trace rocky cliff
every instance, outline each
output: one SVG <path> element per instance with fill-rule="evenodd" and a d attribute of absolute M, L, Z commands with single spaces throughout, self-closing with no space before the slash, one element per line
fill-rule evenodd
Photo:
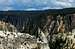
<path fill-rule="evenodd" d="M 3 49 L 9 49 L 7 48 L 12 49 L 73 49 L 74 47 L 74 40 L 73 40 L 75 35 L 74 31 L 75 27 L 75 13 L 74 15 L 75 11 L 75 8 L 67 8 L 63 9 L 50 9 L 42 11 L 0 11 L 0 17 L 1 15 L 0 20 L 0 26 L 1 34 L 0 32 L 1 39 L 1 43 L 0 47 L 1 46 L 0 48 Z"/>

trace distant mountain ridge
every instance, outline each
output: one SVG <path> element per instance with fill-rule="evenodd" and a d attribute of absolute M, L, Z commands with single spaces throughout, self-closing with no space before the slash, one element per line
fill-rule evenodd
<path fill-rule="evenodd" d="M 0 11 L 0 15 L 15 16 L 19 16 L 23 15 L 26 16 L 30 16 L 31 14 L 31 16 L 43 14 L 70 14 L 75 13 L 75 8 L 64 8 L 62 9 L 53 9 L 41 10 L 36 10 L 30 11 L 18 10 L 14 10 L 4 11 Z"/>
<path fill-rule="evenodd" d="M 22 11 L 22 10 L 10 10 L 10 11 L 0 11 L 0 19 L 1 21 L 7 22 L 15 26 L 19 32 L 27 32 L 27 33 L 34 32 L 32 34 L 36 34 L 35 32 L 37 32 L 39 26 L 39 28 L 43 28 L 47 24 L 47 25 L 50 25 L 49 23 L 50 23 L 50 20 L 54 20 L 54 21 L 57 21 L 59 15 L 60 16 L 60 18 L 62 17 L 64 19 L 63 21 L 65 20 L 67 22 L 66 24 L 69 24 L 71 26 L 72 23 L 72 26 L 75 26 L 75 16 L 74 16 L 74 13 L 75 13 L 75 8 L 64 8 L 64 9 L 47 9 L 47 10 L 36 10 L 36 11 Z M 72 21 L 74 21 L 73 23 L 71 22 L 71 16 L 72 16 L 72 18 L 74 18 L 74 19 L 72 19 Z M 70 15 L 70 14 L 72 14 Z M 45 20 L 43 21 L 43 20 Z M 44 24 L 42 25 L 42 24 Z M 34 27 L 34 26 L 36 26 Z M 33 29 L 33 28 L 35 28 Z M 30 31 L 30 30 L 32 30 Z M 56 22 L 57 23 L 57 22 Z M 48 24 L 47 23 L 48 23 Z M 54 24 L 54 23 L 53 23 Z M 41 27 L 42 26 L 42 27 Z M 69 27 L 70 28 L 70 27 Z M 34 31 L 35 30 L 35 31 Z"/>

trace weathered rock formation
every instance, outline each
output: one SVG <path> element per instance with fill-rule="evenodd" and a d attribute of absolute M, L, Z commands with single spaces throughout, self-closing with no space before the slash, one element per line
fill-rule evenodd
<path fill-rule="evenodd" d="M 50 49 L 53 47 L 49 44 L 51 44 L 52 41 L 53 43 L 52 39 L 55 33 L 57 36 L 60 32 L 63 36 L 63 33 L 66 33 L 64 32 L 68 33 L 72 31 L 73 28 L 74 30 L 75 26 L 75 22 L 74 24 L 75 20 L 74 21 L 75 17 L 75 13 L 74 15 L 75 11 L 75 8 L 68 8 L 64 9 L 54 9 L 50 10 L 49 8 L 49 10 L 39 11 L 1 11 L 0 13 L 1 17 L 0 18 L 1 23 L 0 27 L 1 25 L 0 29 L 3 29 L 5 32 L 3 34 L 5 33 L 5 34 L 7 35 L 3 35 L 6 36 L 7 36 L 7 40 L 5 37 L 3 37 L 4 39 L 5 40 L 2 42 L 6 41 L 6 44 L 7 46 L 5 46 L 2 44 L 1 48 L 3 46 L 5 47 L 3 48 L 11 47 L 12 47 L 12 48 L 16 46 L 16 47 L 15 49 L 18 47 L 18 49 Z M 19 33 L 17 32 L 22 32 L 20 33 L 24 35 L 18 35 L 18 37 L 14 38 L 16 37 L 12 38 L 11 37 L 12 37 L 14 36 L 11 35 L 12 36 L 10 37 L 11 36 L 8 34 L 6 34 L 9 33 L 9 32 L 6 33 L 7 30 L 8 31 L 12 32 L 16 33 L 14 32 L 18 33 L 16 35 Z M 60 47 L 61 47 L 60 44 L 60 38 L 59 41 L 56 39 L 54 40 L 57 40 L 59 42 L 59 46 L 58 48 L 58 46 L 53 45 L 55 46 L 53 49 L 57 48 L 60 49 L 59 47 Z M 29 38 L 32 37 L 30 35 L 37 37 L 36 38 L 36 39 Z M 14 39 L 12 43 L 9 38 Z M 28 34 L 26 37 L 25 33 L 31 34 L 29 35 Z M 30 37 L 28 38 L 27 36 L 28 36 Z M 16 44 L 11 44 L 14 43 Z M 8 45 L 13 45 L 11 46 Z M 10 34 L 13 34 L 11 33 L 10 33 Z M 3 22 L 5 23 L 2 23 Z M 55 43 L 56 45 L 56 42 Z M 7 44 L 8 43 L 10 44 Z"/>

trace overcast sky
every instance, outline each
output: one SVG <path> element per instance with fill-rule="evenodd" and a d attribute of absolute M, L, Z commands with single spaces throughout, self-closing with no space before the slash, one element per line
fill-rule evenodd
<path fill-rule="evenodd" d="M 75 0 L 0 0 L 0 10 L 38 10 L 51 9 L 57 9 L 69 7 L 75 7 Z"/>

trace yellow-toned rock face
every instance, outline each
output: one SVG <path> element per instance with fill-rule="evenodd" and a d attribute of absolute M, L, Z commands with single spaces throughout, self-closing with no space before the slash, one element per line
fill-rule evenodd
<path fill-rule="evenodd" d="M 3 21 L 0 21 L 0 30 L 6 31 L 13 32 L 17 31 L 15 27 L 13 27 L 15 26 L 11 24 Z"/>

